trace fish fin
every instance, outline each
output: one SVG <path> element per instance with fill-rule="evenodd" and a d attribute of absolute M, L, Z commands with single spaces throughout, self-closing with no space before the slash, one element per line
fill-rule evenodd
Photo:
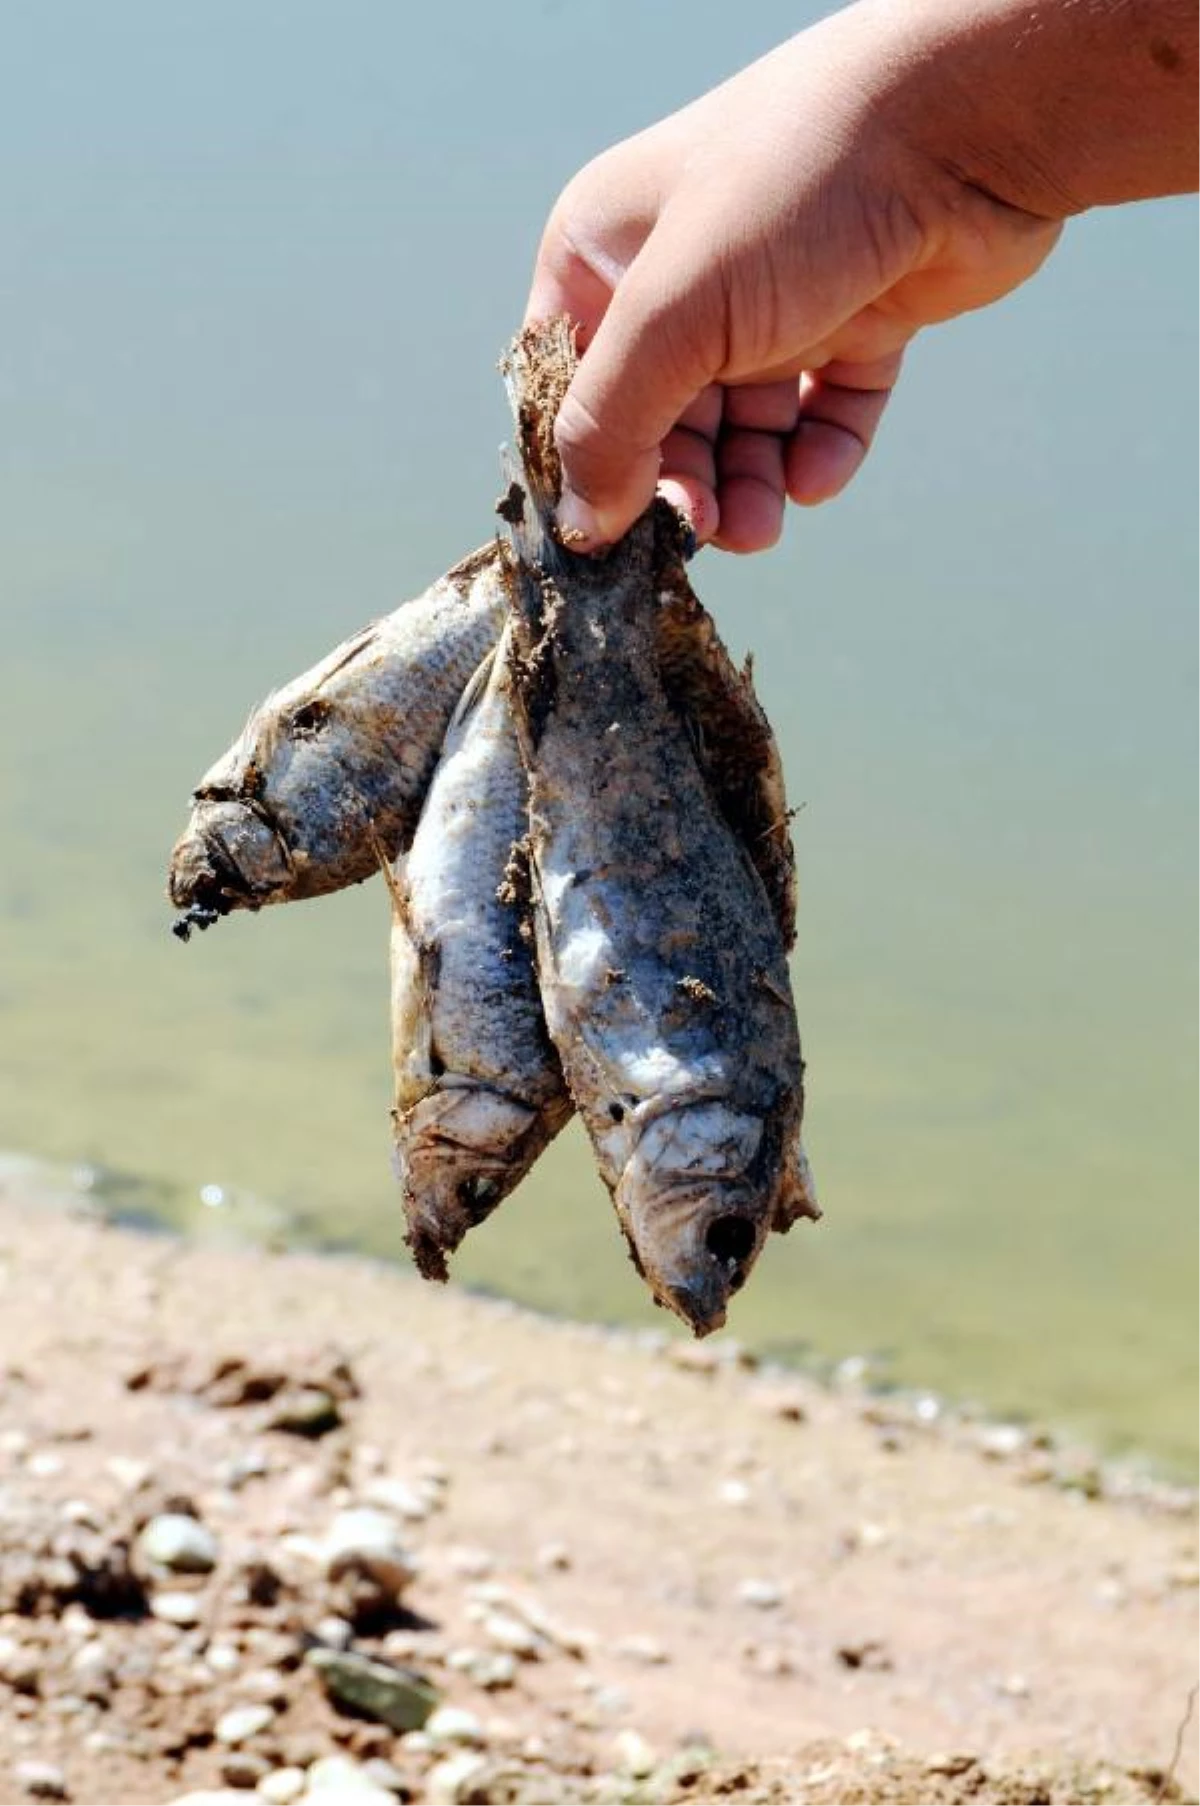
<path fill-rule="evenodd" d="M 467 683 L 457 704 L 447 729 L 446 740 L 458 731 L 474 711 L 486 693 L 496 659 L 497 648 L 493 647 L 486 655 Z"/>

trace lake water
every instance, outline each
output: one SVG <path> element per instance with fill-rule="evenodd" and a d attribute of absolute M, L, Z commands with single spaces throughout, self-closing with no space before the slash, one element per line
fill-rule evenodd
<path fill-rule="evenodd" d="M 116 1192 L 184 1222 L 204 1215 L 200 1187 L 224 1187 L 234 1222 L 270 1202 L 312 1236 L 401 1255 L 387 1143 L 386 898 L 377 882 L 345 897 L 229 922 L 184 950 L 169 936 L 162 873 L 192 785 L 262 693 L 488 536 L 504 410 L 493 360 L 517 316 L 537 230 L 556 188 L 590 154 L 795 28 L 795 9 L 760 7 L 752 27 L 715 6 L 681 9 L 466 8 L 418 20 L 389 7 L 222 4 L 195 14 L 127 4 L 26 9 L 7 47 L 0 164 L 15 191 L 1 256 L 0 610 L 0 1145 L 117 1171 Z M 1058 1422 L 1181 1467 L 1195 1454 L 1195 212 L 1174 202 L 1079 221 L 1038 282 L 991 313 L 943 329 L 918 346 L 870 467 L 842 503 L 794 521 L 778 552 L 745 562 L 704 555 L 694 577 L 736 651 L 751 647 L 789 771 L 803 888 L 796 978 L 811 1084 L 807 1134 L 827 1219 L 770 1246 L 730 1322 L 743 1341 L 806 1359 L 873 1351 L 893 1376 Z M 564 1313 L 652 1321 L 580 1137 L 571 1132 L 462 1252 L 456 1275 Z"/>

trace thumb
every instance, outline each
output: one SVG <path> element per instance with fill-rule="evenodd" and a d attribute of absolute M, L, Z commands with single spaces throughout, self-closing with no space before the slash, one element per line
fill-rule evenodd
<path fill-rule="evenodd" d="M 558 413 L 555 434 L 563 468 L 563 490 L 556 516 L 565 541 L 578 551 L 597 549 L 619 538 L 652 501 L 659 470 L 662 442 L 683 413 L 722 368 L 725 337 L 725 305 L 719 282 L 695 265 L 695 258 L 664 219 L 656 226 L 618 284 Z"/>

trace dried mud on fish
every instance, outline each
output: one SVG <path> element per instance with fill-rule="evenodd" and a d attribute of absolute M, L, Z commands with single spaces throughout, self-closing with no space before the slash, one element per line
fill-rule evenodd
<path fill-rule="evenodd" d="M 474 553 L 421 596 L 364 630 L 265 701 L 194 793 L 192 817 L 172 856 L 169 889 L 181 938 L 230 912 L 330 893 L 384 868 L 392 903 L 393 1133 L 409 1246 L 425 1276 L 445 1279 L 447 1257 L 524 1175 L 575 1108 L 580 1111 L 634 1262 L 657 1300 L 702 1334 L 717 1327 L 771 1232 L 818 1213 L 800 1139 L 804 1073 L 786 958 L 795 934 L 795 870 L 781 760 L 748 671 L 738 672 L 687 579 L 675 517 L 658 503 L 605 558 L 582 559 L 560 545 L 552 527 L 559 478 L 552 423 L 576 361 L 566 321 L 521 335 L 503 363 L 517 426 L 511 481 L 498 510 L 511 533 Z"/>

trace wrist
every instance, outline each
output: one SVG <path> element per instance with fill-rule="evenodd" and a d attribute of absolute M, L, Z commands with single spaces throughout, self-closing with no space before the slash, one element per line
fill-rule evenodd
<path fill-rule="evenodd" d="M 893 109 L 911 146 L 967 186 L 1039 219 L 1059 221 L 1094 206 L 1192 190 L 1196 175 L 1196 18 L 1192 0 L 1105 0 L 1088 7 L 1064 0 L 858 0 L 856 26 L 888 61 L 882 105 Z"/>

